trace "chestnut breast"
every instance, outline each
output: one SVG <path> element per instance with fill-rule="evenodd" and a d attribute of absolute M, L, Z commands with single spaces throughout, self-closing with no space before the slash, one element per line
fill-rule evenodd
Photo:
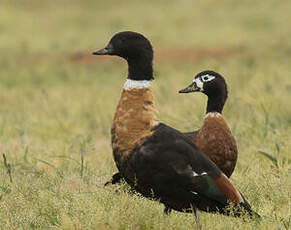
<path fill-rule="evenodd" d="M 143 143 L 146 138 L 152 134 L 151 129 L 158 124 L 155 114 L 154 106 L 153 101 L 154 100 L 152 91 L 151 87 L 138 89 L 123 90 L 121 97 L 116 110 L 113 122 L 111 132 L 112 140 L 112 145 L 114 156 L 116 162 L 118 167 L 131 152 L 135 148 Z"/>
<path fill-rule="evenodd" d="M 232 134 L 230 129 L 220 113 L 212 112 L 206 115 L 202 128 L 200 129 L 198 133 L 193 139 L 198 148 L 203 151 L 207 155 L 208 155 L 213 162 L 229 177 L 230 177 L 234 170 L 236 164 L 237 158 L 237 147 L 235 139 Z"/>

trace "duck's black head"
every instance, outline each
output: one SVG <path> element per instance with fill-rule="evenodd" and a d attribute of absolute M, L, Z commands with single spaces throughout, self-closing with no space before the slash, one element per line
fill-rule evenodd
<path fill-rule="evenodd" d="M 213 71 L 208 70 L 199 73 L 195 76 L 193 81 L 189 86 L 184 89 L 180 90 L 179 93 L 201 92 L 207 95 L 208 96 L 207 113 L 210 112 L 217 112 L 221 113 L 226 100 L 228 95 L 227 85 L 224 78 L 218 73 Z"/>
<path fill-rule="evenodd" d="M 97 51 L 93 51 L 93 55 L 113 55 L 121 57 L 128 61 L 128 78 L 134 80 L 153 80 L 153 70 L 152 66 L 153 56 L 153 50 L 151 44 L 148 39 L 141 34 L 134 32 L 128 31 L 120 32 L 114 35 L 111 39 L 106 47 Z"/>

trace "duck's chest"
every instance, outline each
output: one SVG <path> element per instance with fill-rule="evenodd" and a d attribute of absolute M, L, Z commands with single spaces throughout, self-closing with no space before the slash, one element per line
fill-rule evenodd
<path fill-rule="evenodd" d="M 237 154 L 237 148 L 235 139 L 232 134 L 230 129 L 225 121 L 221 115 L 217 113 L 212 113 L 207 115 L 205 119 L 202 127 L 198 134 L 195 138 L 195 143 L 199 148 L 201 150 L 205 153 L 217 164 L 221 161 L 225 161 L 225 158 L 230 159 L 236 160 Z"/>
<path fill-rule="evenodd" d="M 153 96 L 151 88 L 145 88 L 141 89 L 123 90 L 120 100 L 117 107 L 112 125 L 111 133 L 114 158 L 118 168 L 121 169 L 122 165 L 126 160 L 133 150 L 139 146 L 144 142 L 147 137 L 152 135 L 152 128 L 158 124 L 157 120 L 156 120 L 153 102 Z"/>

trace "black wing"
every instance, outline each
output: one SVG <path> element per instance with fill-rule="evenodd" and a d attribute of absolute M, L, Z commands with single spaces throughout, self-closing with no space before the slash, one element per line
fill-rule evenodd
<path fill-rule="evenodd" d="M 247 203 L 242 197 L 238 191 L 211 160 L 197 148 L 193 145 L 191 141 L 178 131 L 161 123 L 155 128 L 152 136 L 148 138 L 142 146 L 134 151 L 129 159 L 130 165 L 129 170 L 125 170 L 125 176 L 130 178 L 130 174 L 135 173 L 137 189 L 147 196 L 152 192 L 156 198 L 158 198 L 169 207 L 179 210 L 190 208 L 193 205 L 204 211 L 220 211 L 228 205 L 230 201 L 239 204 Z"/>

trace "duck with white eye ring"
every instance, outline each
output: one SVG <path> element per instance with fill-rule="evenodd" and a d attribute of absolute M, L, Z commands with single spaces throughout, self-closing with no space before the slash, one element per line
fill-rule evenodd
<path fill-rule="evenodd" d="M 208 70 L 197 74 L 191 84 L 185 88 L 179 91 L 179 93 L 184 93 L 201 92 L 206 95 L 207 95 L 208 99 L 205 118 L 201 129 L 183 134 L 193 141 L 200 150 L 204 153 L 224 172 L 226 176 L 231 177 L 236 165 L 238 152 L 236 141 L 227 123 L 222 115 L 222 111 L 228 95 L 227 85 L 225 79 L 219 73 Z"/>

